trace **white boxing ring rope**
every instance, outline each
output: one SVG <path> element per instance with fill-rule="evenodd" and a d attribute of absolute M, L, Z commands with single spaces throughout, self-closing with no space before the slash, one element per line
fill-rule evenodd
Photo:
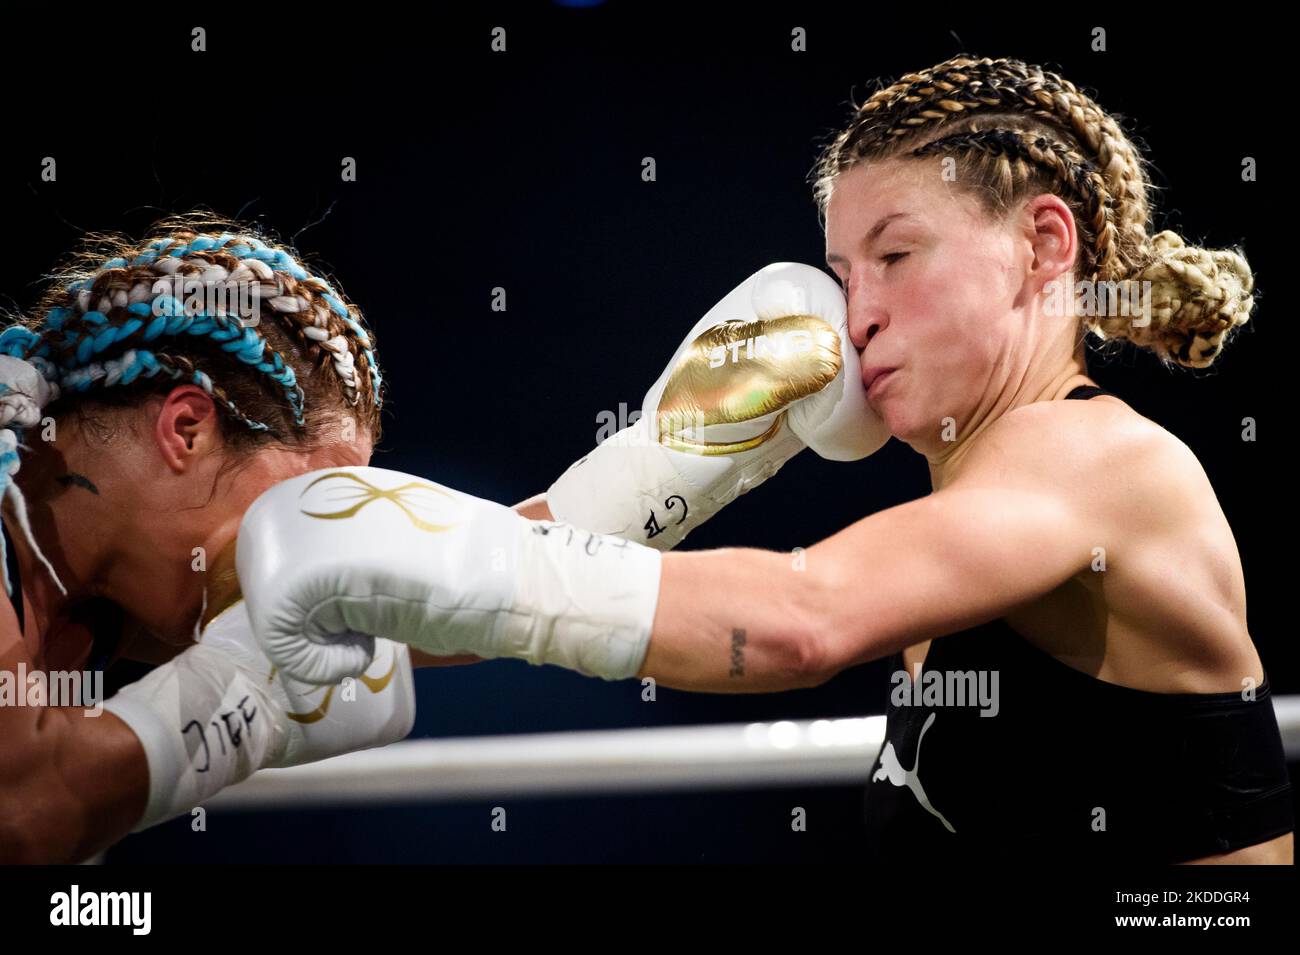
<path fill-rule="evenodd" d="M 288 769 L 266 769 L 206 802 L 206 807 L 223 810 L 266 810 L 346 805 L 684 790 L 763 788 L 798 785 L 864 785 L 884 736 L 884 716 L 863 718 L 571 732 L 406 741 Z M 1288 761 L 1300 761 L 1300 695 L 1273 698 Z"/>

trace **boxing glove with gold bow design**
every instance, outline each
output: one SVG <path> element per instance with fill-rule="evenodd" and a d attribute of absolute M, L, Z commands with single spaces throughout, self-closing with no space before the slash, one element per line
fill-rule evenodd
<path fill-rule="evenodd" d="M 890 436 L 882 421 L 869 409 L 858 369 L 857 353 L 848 336 L 846 302 L 837 284 L 821 270 L 797 263 L 777 263 L 758 271 L 726 296 L 692 329 L 644 400 L 640 420 L 615 434 L 569 468 L 547 491 L 547 501 L 554 519 L 588 530 L 613 535 L 666 551 L 740 495 L 762 483 L 805 446 L 832 460 L 855 461 L 877 451 Z"/>

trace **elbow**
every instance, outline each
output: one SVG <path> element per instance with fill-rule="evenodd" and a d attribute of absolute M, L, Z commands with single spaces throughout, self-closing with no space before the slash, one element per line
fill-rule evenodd
<path fill-rule="evenodd" d="M 90 855 L 89 851 L 81 852 L 81 842 L 87 832 L 87 819 L 85 809 L 63 781 L 52 776 L 39 760 L 16 759 L 0 775 L 0 855 L 0 864 L 48 865 L 77 863 Z"/>
<path fill-rule="evenodd" d="M 836 663 L 829 651 L 830 643 L 823 632 L 811 632 L 804 635 L 799 639 L 796 651 L 793 655 L 792 668 L 795 675 L 797 688 L 813 688 L 823 685 L 840 672 L 844 668 Z"/>
<path fill-rule="evenodd" d="M 792 634 L 784 641 L 782 667 L 787 673 L 791 688 L 803 689 L 817 687 L 826 683 L 842 669 L 832 652 L 835 642 L 831 636 L 826 615 L 822 613 L 811 613 L 801 616 L 799 625 L 792 628 Z"/>
<path fill-rule="evenodd" d="M 756 641 L 745 630 L 735 629 L 731 635 L 731 669 L 726 678 L 742 678 L 745 692 L 777 692 L 814 687 L 823 684 L 835 674 L 826 665 L 823 644 L 813 632 L 786 625 Z"/>
<path fill-rule="evenodd" d="M 31 749 L 20 740 L 12 739 L 7 742 L 0 767 L 0 865 L 18 864 L 23 865 L 46 864 L 60 861 L 51 856 L 44 820 L 49 814 L 40 787 L 32 785 L 41 773 L 39 760 L 34 757 Z"/>
<path fill-rule="evenodd" d="M 789 661 L 799 688 L 814 688 L 826 683 L 853 663 L 853 658 L 844 651 L 853 642 L 844 631 L 846 622 L 843 614 L 832 611 L 843 601 L 843 584 L 836 575 L 808 574 L 798 592 L 793 606 L 789 607 L 789 619 L 796 621 L 793 631 L 795 635 Z"/>
<path fill-rule="evenodd" d="M 0 810 L 4 814 L 0 821 L 0 864 L 25 865 L 41 865 L 69 862 L 55 851 L 54 841 L 45 830 L 40 820 L 34 818 L 31 806 L 4 805 Z"/>

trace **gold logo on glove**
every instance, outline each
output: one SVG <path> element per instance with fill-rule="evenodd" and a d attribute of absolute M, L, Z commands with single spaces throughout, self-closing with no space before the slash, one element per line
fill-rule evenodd
<path fill-rule="evenodd" d="M 336 686 L 328 686 L 321 702 L 315 709 L 305 713 L 287 712 L 288 719 L 304 724 L 311 724 L 319 721 L 327 715 Z M 397 666 L 397 655 L 393 653 L 389 670 L 381 676 L 373 677 L 364 673 L 357 678 L 370 692 L 377 695 L 387 688 L 396 672 Z M 274 667 L 267 683 L 273 679 L 277 671 Z"/>
<path fill-rule="evenodd" d="M 785 422 L 785 409 L 792 403 L 822 390 L 835 379 L 842 367 L 840 334 L 822 319 L 812 315 L 791 315 L 749 322 L 727 321 L 705 330 L 688 347 L 672 371 L 660 399 L 658 416 L 659 442 L 675 450 L 704 455 L 734 454 L 759 446 L 776 435 Z M 712 425 L 738 424 L 758 419 L 775 412 L 781 412 L 762 434 L 739 441 L 709 441 L 689 432 Z"/>
<path fill-rule="evenodd" d="M 348 483 L 334 484 L 323 490 L 325 499 L 320 503 L 348 505 L 337 511 L 302 511 L 303 515 L 323 519 L 346 519 L 354 516 L 367 505 L 378 500 L 387 500 L 397 506 L 412 522 L 417 529 L 432 533 L 447 531 L 456 525 L 449 523 L 436 523 L 421 516 L 417 511 L 436 511 L 448 501 L 455 501 L 452 494 L 428 482 L 412 481 L 390 489 L 377 487 L 356 474 L 341 471 L 327 473 L 313 480 L 302 492 L 300 499 L 324 482 L 336 482 L 340 480 Z M 322 491 L 313 496 L 322 497 Z"/>

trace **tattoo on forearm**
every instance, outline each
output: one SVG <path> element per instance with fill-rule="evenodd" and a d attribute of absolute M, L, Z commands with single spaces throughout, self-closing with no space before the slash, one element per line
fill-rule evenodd
<path fill-rule="evenodd" d="M 744 649 L 746 642 L 746 631 L 741 628 L 733 628 L 731 638 L 730 656 L 731 660 L 730 677 L 744 677 Z"/>
<path fill-rule="evenodd" d="M 99 492 L 95 484 L 83 475 L 73 472 L 57 476 L 57 481 L 65 487 L 74 486 L 82 487 L 94 494 L 98 496 Z"/>

